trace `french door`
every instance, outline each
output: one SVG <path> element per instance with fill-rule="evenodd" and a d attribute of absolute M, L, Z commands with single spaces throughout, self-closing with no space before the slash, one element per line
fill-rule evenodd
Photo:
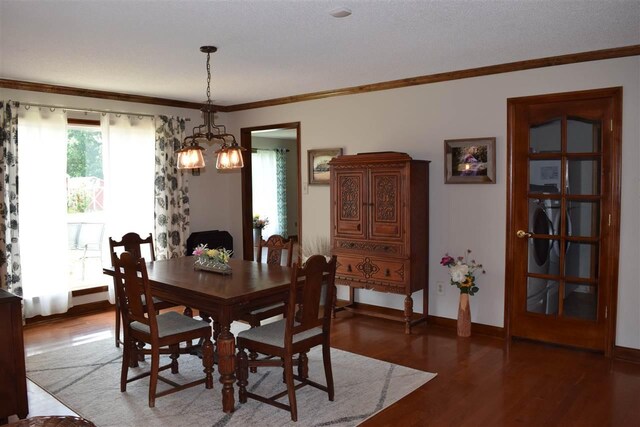
<path fill-rule="evenodd" d="M 508 100 L 509 122 L 508 161 L 509 177 L 508 196 L 506 324 L 508 335 L 602 351 L 610 353 L 614 338 L 619 246 L 621 88 L 598 90 L 512 99 Z"/>

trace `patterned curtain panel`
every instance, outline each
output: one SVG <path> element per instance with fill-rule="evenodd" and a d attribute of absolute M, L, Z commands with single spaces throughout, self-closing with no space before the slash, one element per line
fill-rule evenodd
<path fill-rule="evenodd" d="M 277 193 L 278 229 L 281 235 L 286 238 L 288 237 L 287 198 L 287 149 L 276 149 L 276 166 L 277 188 Z"/>
<path fill-rule="evenodd" d="M 22 296 L 19 248 L 18 197 L 18 155 L 18 143 L 17 134 L 18 122 L 17 113 L 18 103 L 7 103 L 0 101 L 0 142 L 1 146 L 0 157 L 0 212 L 2 219 L 0 226 L 0 287 L 18 295 Z"/>
<path fill-rule="evenodd" d="M 155 205 L 154 209 L 155 225 L 154 235 L 157 259 L 166 259 L 184 256 L 186 251 L 186 240 L 190 231 L 189 222 L 189 207 L 188 182 L 186 178 L 177 168 L 177 157 L 175 153 L 180 147 L 185 129 L 185 120 L 177 117 L 158 116 L 156 122 L 155 186 Z"/>

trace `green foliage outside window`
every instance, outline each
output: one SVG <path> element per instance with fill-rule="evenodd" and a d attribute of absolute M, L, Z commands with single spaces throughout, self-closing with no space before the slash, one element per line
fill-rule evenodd
<path fill-rule="evenodd" d="M 68 129 L 67 159 L 67 174 L 71 177 L 95 177 L 103 179 L 102 154 L 102 146 L 101 135 L 99 131 L 91 131 L 79 129 Z"/>

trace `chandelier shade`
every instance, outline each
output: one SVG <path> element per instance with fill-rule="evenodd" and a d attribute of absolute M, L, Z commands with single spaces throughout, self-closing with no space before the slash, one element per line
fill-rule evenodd
<path fill-rule="evenodd" d="M 200 142 L 206 142 L 214 140 L 220 144 L 220 148 L 216 152 L 217 156 L 216 169 L 235 169 L 242 168 L 244 164 L 242 157 L 242 151 L 246 150 L 237 144 L 234 136 L 227 132 L 224 125 L 217 125 L 215 122 L 215 107 L 212 102 L 210 92 L 211 78 L 210 55 L 218 50 L 215 46 L 201 46 L 200 51 L 207 54 L 207 100 L 201 109 L 203 117 L 203 124 L 193 128 L 192 135 L 185 138 L 181 149 L 177 151 L 178 156 L 177 163 L 178 169 L 190 169 L 196 174 L 205 166 L 204 153 L 204 148 L 200 146 Z"/>

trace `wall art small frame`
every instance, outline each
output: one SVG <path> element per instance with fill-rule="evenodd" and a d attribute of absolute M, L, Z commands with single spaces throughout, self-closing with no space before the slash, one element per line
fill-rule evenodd
<path fill-rule="evenodd" d="M 468 183 L 487 184 L 496 182 L 495 157 L 495 149 L 496 137 L 486 137 L 484 138 L 474 138 L 447 140 L 444 141 L 445 165 L 444 171 L 445 177 L 445 183 L 450 184 L 450 183 L 461 184 Z"/>
<path fill-rule="evenodd" d="M 308 184 L 313 185 L 328 185 L 330 181 L 330 175 L 328 162 L 335 157 L 343 154 L 343 148 L 331 148 L 329 149 L 318 149 L 308 150 Z"/>

